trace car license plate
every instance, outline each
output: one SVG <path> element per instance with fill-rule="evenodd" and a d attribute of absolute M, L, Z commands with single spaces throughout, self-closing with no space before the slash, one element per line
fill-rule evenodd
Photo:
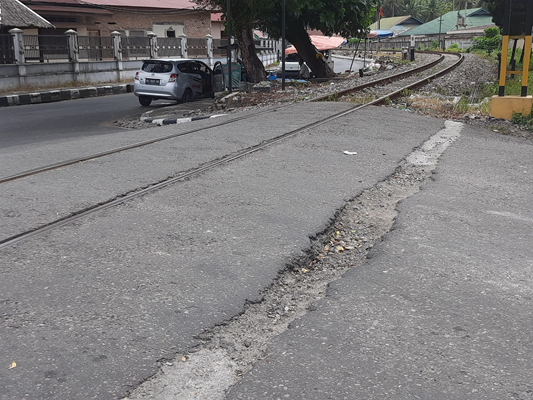
<path fill-rule="evenodd" d="M 154 85 L 159 85 L 160 81 L 161 80 L 157 79 L 146 78 L 145 82 L 147 83 L 145 84 Z"/>

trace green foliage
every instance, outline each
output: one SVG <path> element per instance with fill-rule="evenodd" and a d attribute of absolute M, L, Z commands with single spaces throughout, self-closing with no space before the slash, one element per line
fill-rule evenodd
<path fill-rule="evenodd" d="M 335 34 L 345 37 L 356 37 L 372 23 L 375 10 L 378 0 L 286 0 L 286 21 L 287 35 L 289 36 L 297 29 L 311 30 L 316 29 L 321 31 L 327 36 Z M 261 6 L 256 19 L 259 29 L 268 32 L 272 38 L 281 38 L 281 20 L 282 0 L 273 0 L 269 2 L 258 2 Z M 215 0 L 224 2 L 227 0 Z"/>
<path fill-rule="evenodd" d="M 529 114 L 530 115 L 524 116 L 519 113 L 513 113 L 511 120 L 512 123 L 526 126 L 528 130 L 533 130 L 533 113 Z"/>
<path fill-rule="evenodd" d="M 460 46 L 456 43 L 455 43 L 451 45 L 444 51 L 449 52 L 461 53 L 465 52 L 465 50 L 459 47 Z"/>
<path fill-rule="evenodd" d="M 517 78 L 513 79 L 506 79 L 505 92 L 506 96 L 510 95 L 519 96 L 521 95 L 521 90 L 522 86 L 521 77 L 517 75 Z M 529 77 L 527 95 L 533 95 L 533 78 L 530 72 Z M 497 94 L 497 88 L 494 94 Z"/>
<path fill-rule="evenodd" d="M 453 106 L 454 111 L 464 113 L 462 112 L 467 112 L 471 109 L 470 108 L 467 97 L 461 97 L 459 101 Z"/>
<path fill-rule="evenodd" d="M 478 97 L 481 98 L 488 98 L 498 93 L 499 83 L 496 81 L 497 77 L 495 75 L 495 79 L 493 83 L 487 83 L 480 86 Z"/>
<path fill-rule="evenodd" d="M 500 32 L 499 28 L 487 28 L 484 32 L 484 36 L 472 39 L 474 43 L 472 47 L 473 50 L 477 50 L 494 51 L 499 49 L 500 45 Z"/>
<path fill-rule="evenodd" d="M 499 37 L 501 33 L 500 29 L 496 27 L 492 27 L 490 28 L 486 28 L 484 31 L 484 33 L 485 37 L 490 38 L 496 37 L 500 38 Z"/>
<path fill-rule="evenodd" d="M 490 52 L 490 53 L 484 50 L 470 48 L 470 52 L 481 58 L 487 59 L 488 60 L 493 61 L 497 60 L 497 56 L 493 53 L 495 52 Z"/>

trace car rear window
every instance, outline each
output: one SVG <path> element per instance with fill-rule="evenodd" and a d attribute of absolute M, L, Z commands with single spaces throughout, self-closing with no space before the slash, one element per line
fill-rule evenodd
<path fill-rule="evenodd" d="M 193 73 L 197 72 L 197 70 L 196 63 L 193 61 L 188 61 L 186 62 L 181 62 L 177 64 L 177 68 L 182 72 L 187 73 Z"/>
<path fill-rule="evenodd" d="M 154 62 L 148 61 L 150 62 L 144 62 L 142 68 L 143 71 L 153 73 L 168 73 L 172 71 L 173 67 L 172 63 L 164 62 Z"/>

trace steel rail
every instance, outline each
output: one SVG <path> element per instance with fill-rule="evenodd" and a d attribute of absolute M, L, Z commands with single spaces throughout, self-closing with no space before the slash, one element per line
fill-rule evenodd
<path fill-rule="evenodd" d="M 385 83 L 389 83 L 423 71 L 433 67 L 440 63 L 444 60 L 444 56 L 440 53 L 434 52 L 426 52 L 432 54 L 440 54 L 440 57 L 434 61 L 408 71 L 386 77 L 376 80 L 351 88 L 336 92 L 332 94 L 325 95 L 309 101 L 315 102 L 322 101 L 334 101 L 338 98 L 355 92 L 363 90 L 367 88 L 377 86 Z M 452 54 L 457 54 L 455 53 L 449 53 Z"/>
<path fill-rule="evenodd" d="M 205 127 L 194 129 L 188 131 L 170 135 L 155 139 L 148 140 L 85 156 L 71 159 L 24 171 L 8 176 L 0 177 L 0 184 L 60 168 L 86 161 L 134 149 L 166 140 L 195 133 L 203 130 L 215 128 L 253 117 L 260 114 L 273 111 L 272 110 L 262 110 L 245 116 L 241 116 Z M 337 98 L 347 94 L 356 92 L 371 87 L 401 79 L 407 76 L 412 75 L 435 66 L 443 60 L 445 56 L 441 56 L 436 60 L 405 72 L 374 80 L 352 88 L 310 100 L 310 102 L 325 101 L 332 101 Z M 425 52 L 432 54 L 441 54 L 437 52 Z"/>
<path fill-rule="evenodd" d="M 39 236 L 54 229 L 67 225 L 87 216 L 104 210 L 145 195 L 173 184 L 190 178 L 213 169 L 219 166 L 239 159 L 264 149 L 312 128 L 322 125 L 371 105 L 376 105 L 382 103 L 387 99 L 401 94 L 404 90 L 420 86 L 437 77 L 445 74 L 449 72 L 463 61 L 463 56 L 457 53 L 453 53 L 459 56 L 458 62 L 447 68 L 432 75 L 365 104 L 359 105 L 353 107 L 325 118 L 320 121 L 309 124 L 259 144 L 242 150 L 217 160 L 212 161 L 198 167 L 182 173 L 174 177 L 154 184 L 141 190 L 126 194 L 109 201 L 87 208 L 76 213 L 62 218 L 29 231 L 18 234 L 0 241 L 0 249 L 15 245 L 34 237 Z"/>
<path fill-rule="evenodd" d="M 457 61 L 451 65 L 427 77 L 421 79 L 417 81 L 388 94 L 365 104 L 366 105 L 377 105 L 382 104 L 388 100 L 400 97 L 404 91 L 418 88 L 425 85 L 433 80 L 450 72 L 464 61 L 464 55 L 460 53 L 453 53 L 451 52 L 446 54 L 454 55 L 458 57 Z"/>
<path fill-rule="evenodd" d="M 64 167 L 85 161 L 102 157 L 137 148 L 174 138 L 225 125 L 252 117 L 260 114 L 266 112 L 266 110 L 261 110 L 261 111 L 245 116 L 238 117 L 206 127 L 198 128 L 175 134 L 165 136 L 136 143 L 89 155 L 67 160 L 41 167 L 39 167 L 8 176 L 0 178 L 0 184 L 44 172 Z"/>
<path fill-rule="evenodd" d="M 117 198 L 90 207 L 41 226 L 32 230 L 18 234 L 6 239 L 0 240 L 0 249 L 11 246 L 36 236 L 41 235 L 56 228 L 64 226 L 91 214 L 104 210 L 155 191 L 170 185 L 187 179 L 215 168 L 220 165 L 239 159 L 296 135 L 311 128 L 315 128 L 319 126 L 346 115 L 364 106 L 357 106 L 330 116 L 320 121 L 312 123 L 261 143 L 242 150 L 217 160 L 212 161 L 171 178 L 157 183 L 135 192 L 123 195 Z"/>

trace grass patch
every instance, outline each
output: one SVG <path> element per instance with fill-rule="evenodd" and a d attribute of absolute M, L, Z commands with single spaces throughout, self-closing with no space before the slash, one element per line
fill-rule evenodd
<path fill-rule="evenodd" d="M 513 113 L 511 120 L 512 123 L 525 126 L 528 130 L 533 130 L 533 112 L 526 116 L 524 116 L 519 113 Z"/>

